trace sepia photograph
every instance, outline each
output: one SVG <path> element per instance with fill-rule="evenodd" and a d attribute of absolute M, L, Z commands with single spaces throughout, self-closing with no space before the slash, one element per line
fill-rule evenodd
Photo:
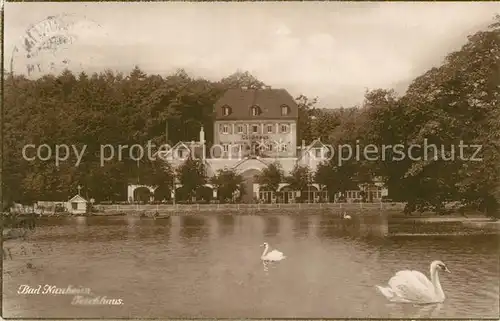
<path fill-rule="evenodd" d="M 1 320 L 227 319 L 500 319 L 500 2 L 318 2 L 314 1 L 138 2 L 2 2 L 1 216 L 2 240 Z"/>

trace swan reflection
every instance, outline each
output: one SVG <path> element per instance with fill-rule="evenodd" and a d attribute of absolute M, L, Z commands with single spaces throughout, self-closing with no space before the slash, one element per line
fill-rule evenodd
<path fill-rule="evenodd" d="M 268 268 L 269 262 L 267 261 L 262 261 L 263 266 L 263 270 L 266 272 L 268 272 Z"/>
<path fill-rule="evenodd" d="M 428 319 L 437 318 L 443 306 L 443 303 L 421 304 L 406 304 L 388 303 L 386 306 L 391 310 L 390 317 L 393 318 L 398 318 L 402 316 L 406 318 L 417 318 Z"/>

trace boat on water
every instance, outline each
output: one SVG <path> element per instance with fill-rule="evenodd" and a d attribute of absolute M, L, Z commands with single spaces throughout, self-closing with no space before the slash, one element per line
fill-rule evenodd
<path fill-rule="evenodd" d="M 154 220 L 168 219 L 171 217 L 168 215 L 164 216 L 153 217 Z"/>
<path fill-rule="evenodd" d="M 2 230 L 2 239 L 5 241 L 15 239 L 22 238 L 26 236 L 28 232 L 28 230 L 23 228 L 6 228 Z"/>
<path fill-rule="evenodd" d="M 147 215 L 149 214 L 145 213 L 141 213 L 140 216 L 141 219 L 151 219 L 156 220 L 165 219 L 169 219 L 170 217 L 170 215 L 160 215 L 158 212 Z"/>
<path fill-rule="evenodd" d="M 113 214 L 105 213 L 96 213 L 91 215 L 91 216 L 108 217 L 126 216 L 127 216 L 127 213 L 121 212 L 119 213 L 111 213 Z"/>

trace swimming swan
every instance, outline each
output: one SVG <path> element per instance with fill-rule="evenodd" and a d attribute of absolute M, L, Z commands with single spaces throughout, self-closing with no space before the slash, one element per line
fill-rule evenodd
<path fill-rule="evenodd" d="M 442 261 L 437 260 L 430 263 L 430 281 L 425 275 L 418 271 L 403 270 L 396 273 L 388 282 L 389 287 L 376 286 L 381 293 L 391 302 L 412 303 L 424 304 L 433 303 L 442 303 L 445 299 L 445 295 L 441 286 L 438 275 L 438 271 L 441 270 L 445 272 L 451 273 Z"/>
<path fill-rule="evenodd" d="M 350 220 L 351 218 L 352 217 L 345 212 L 343 212 L 342 217 L 342 219 L 346 219 Z"/>
<path fill-rule="evenodd" d="M 260 246 L 264 246 L 265 248 L 261 256 L 261 260 L 266 261 L 280 261 L 286 258 L 281 251 L 274 250 L 268 253 L 267 252 L 269 248 L 267 241 Z"/>

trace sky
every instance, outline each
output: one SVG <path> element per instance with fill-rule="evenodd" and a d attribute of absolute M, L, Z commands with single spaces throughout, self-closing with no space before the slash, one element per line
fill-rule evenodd
<path fill-rule="evenodd" d="M 108 69 L 128 73 L 136 64 L 147 73 L 168 75 L 183 67 L 190 75 L 216 81 L 239 70 L 248 71 L 258 79 L 275 88 L 285 88 L 294 96 L 301 94 L 319 99 L 319 107 L 336 108 L 362 104 L 365 89 L 392 88 L 402 94 L 412 80 L 434 66 L 439 66 L 448 53 L 457 50 L 466 43 L 467 37 L 490 24 L 495 13 L 500 13 L 500 2 L 363 2 L 234 2 L 202 2 L 143 2 L 137 3 L 99 2 L 53 3 L 5 3 L 4 68 L 16 72 L 26 72 L 27 66 L 42 62 L 40 70 L 34 69 L 33 74 L 59 71 L 65 68 L 76 71 L 101 71 Z M 73 39 L 71 43 L 48 46 L 44 49 L 27 51 L 23 47 L 23 38 L 32 26 L 46 26 L 47 16 L 62 16 L 66 24 L 73 23 L 67 30 L 51 29 L 37 42 L 41 43 L 55 35 L 64 35 Z"/>

